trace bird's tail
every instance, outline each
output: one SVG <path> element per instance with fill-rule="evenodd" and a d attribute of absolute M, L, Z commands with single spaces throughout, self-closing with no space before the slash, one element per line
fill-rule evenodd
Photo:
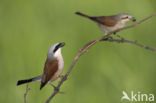
<path fill-rule="evenodd" d="M 31 82 L 40 81 L 42 76 L 38 76 L 33 78 L 23 80 L 19 80 L 17 83 L 17 86 L 27 83 Z"/>
<path fill-rule="evenodd" d="M 100 22 L 98 21 L 97 21 L 96 17 L 89 16 L 79 12 L 74 13 L 80 16 L 84 17 L 96 22 Z"/>
<path fill-rule="evenodd" d="M 82 13 L 78 12 L 76 12 L 74 13 L 83 17 L 88 18 L 90 19 L 91 17 Z"/>

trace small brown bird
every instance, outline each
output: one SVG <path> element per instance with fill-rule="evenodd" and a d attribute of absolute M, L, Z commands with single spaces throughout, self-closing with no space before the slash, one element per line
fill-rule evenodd
<path fill-rule="evenodd" d="M 76 14 L 89 19 L 97 23 L 97 24 L 101 30 L 106 34 L 103 35 L 106 35 L 111 32 L 118 29 L 125 27 L 127 22 L 132 21 L 136 21 L 136 19 L 130 15 L 125 13 L 115 15 L 109 16 L 97 16 L 99 17 L 89 16 L 79 12 L 76 12 Z"/>
<path fill-rule="evenodd" d="M 61 54 L 61 48 L 66 44 L 64 43 L 57 43 L 53 45 L 52 45 L 49 50 L 47 55 L 47 59 L 45 63 L 43 74 L 39 76 L 32 78 L 23 80 L 19 80 L 17 83 L 17 85 L 19 85 L 31 82 L 40 81 L 41 81 L 40 89 L 41 89 L 48 83 L 50 83 L 58 78 L 62 72 L 62 71 L 64 67 L 64 63 L 63 58 Z"/>

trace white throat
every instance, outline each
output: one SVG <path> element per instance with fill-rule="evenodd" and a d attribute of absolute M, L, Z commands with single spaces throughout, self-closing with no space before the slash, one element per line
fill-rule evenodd
<path fill-rule="evenodd" d="M 47 57 L 49 59 L 56 59 L 62 57 L 61 50 L 61 48 L 59 48 L 54 54 L 53 49 L 50 48 L 48 52 Z"/>
<path fill-rule="evenodd" d="M 54 57 L 57 57 L 55 58 L 62 56 L 61 52 L 61 48 L 60 48 L 54 53 Z"/>

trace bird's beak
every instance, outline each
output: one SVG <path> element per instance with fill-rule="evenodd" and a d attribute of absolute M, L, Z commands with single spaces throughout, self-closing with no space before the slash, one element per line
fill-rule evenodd
<path fill-rule="evenodd" d="M 59 46 L 60 48 L 66 45 L 65 44 L 64 42 L 60 43 Z"/>
<path fill-rule="evenodd" d="M 130 20 L 134 22 L 136 21 L 136 20 L 133 16 Z"/>

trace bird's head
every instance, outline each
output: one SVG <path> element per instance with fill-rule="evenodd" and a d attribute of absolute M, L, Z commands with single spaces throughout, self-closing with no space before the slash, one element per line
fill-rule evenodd
<path fill-rule="evenodd" d="M 63 43 L 57 43 L 51 46 L 49 49 L 47 56 L 47 58 L 52 59 L 54 59 L 58 57 L 59 56 L 61 56 L 61 48 L 65 45 L 64 41 Z"/>
<path fill-rule="evenodd" d="M 131 21 L 135 22 L 136 20 L 134 17 L 129 14 L 123 13 L 118 15 L 118 19 L 123 23 L 127 23 L 127 22 Z"/>

